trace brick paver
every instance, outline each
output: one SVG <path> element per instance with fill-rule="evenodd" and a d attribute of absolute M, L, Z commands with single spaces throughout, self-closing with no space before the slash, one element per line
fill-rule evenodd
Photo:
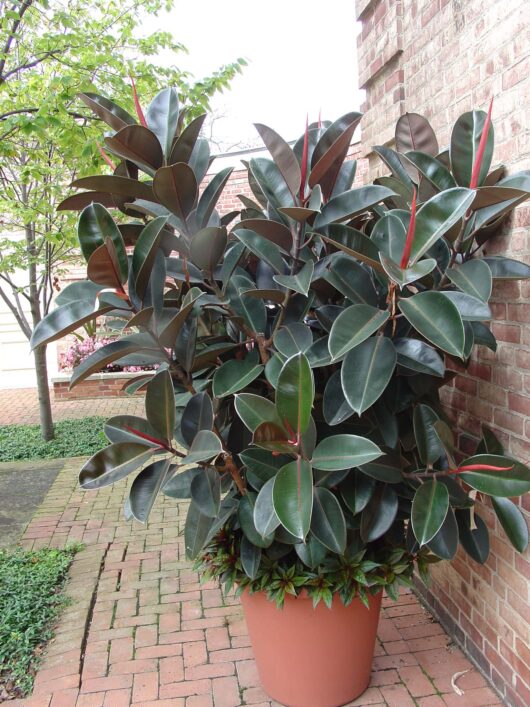
<path fill-rule="evenodd" d="M 33 696 L 9 703 L 13 706 L 40 707 L 70 706 L 75 707 L 199 707 L 278 706 L 262 690 L 239 603 L 233 596 L 223 597 L 216 584 L 201 585 L 185 556 L 181 533 L 187 505 L 163 498 L 156 502 L 148 525 L 128 524 L 123 520 L 123 499 L 128 485 L 127 481 L 94 493 L 79 490 L 76 476 L 82 460 L 74 459 L 66 463 L 21 541 L 27 547 L 62 546 L 73 540 L 83 542 L 86 547 L 73 561 L 68 591 L 73 600 L 65 611 L 36 678 Z M 440 707 L 502 704 L 478 672 L 411 593 L 404 593 L 396 604 L 384 598 L 371 686 L 352 706 L 370 705 Z M 457 683 L 466 693 L 460 697 L 451 686 L 452 676 L 466 670 Z"/>
<path fill-rule="evenodd" d="M 52 391 L 52 412 L 54 421 L 91 416 L 99 416 L 108 417 L 119 414 L 144 415 L 144 400 L 142 396 L 126 397 L 105 397 L 92 399 L 70 400 L 54 400 Z M 15 424 L 35 424 L 39 422 L 39 418 L 37 392 L 35 388 L 26 388 L 22 389 L 8 389 L 0 390 L 0 425 Z"/>

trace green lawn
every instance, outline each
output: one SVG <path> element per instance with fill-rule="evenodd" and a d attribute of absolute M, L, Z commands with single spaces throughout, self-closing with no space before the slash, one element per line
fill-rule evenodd
<path fill-rule="evenodd" d="M 0 702 L 7 694 L 10 698 L 23 696 L 31 692 L 35 672 L 44 643 L 53 636 L 53 623 L 66 601 L 62 591 L 69 566 L 75 553 L 81 547 L 73 547 L 66 550 L 44 549 L 35 552 L 18 549 L 13 552 L 0 551 Z"/>
<path fill-rule="evenodd" d="M 48 459 L 87 455 L 91 455 L 106 445 L 106 439 L 103 433 L 105 419 L 101 417 L 89 417 L 82 419 L 65 420 L 55 424 L 55 439 L 46 443 L 42 438 L 39 425 L 9 425 L 0 427 L 0 462 L 24 460 Z"/>

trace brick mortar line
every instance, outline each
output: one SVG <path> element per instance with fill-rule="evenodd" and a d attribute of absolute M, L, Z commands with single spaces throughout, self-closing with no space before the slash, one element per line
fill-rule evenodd
<path fill-rule="evenodd" d="M 78 686 L 81 690 L 82 682 L 82 678 L 85 660 L 85 654 L 91 625 L 98 596 L 100 579 L 103 572 L 107 555 L 111 546 L 111 542 L 107 542 L 106 546 L 101 556 L 97 575 L 94 582 L 94 586 L 87 611 L 82 639 L 80 649 L 79 674 L 79 681 Z"/>
<path fill-rule="evenodd" d="M 457 646 L 461 649 L 465 656 L 484 678 L 487 684 L 504 704 L 507 696 L 502 694 L 482 667 L 468 650 L 464 642 L 458 638 L 450 621 L 447 621 L 436 608 L 437 599 L 427 587 L 421 587 L 416 580 L 414 583 L 413 592 L 422 606 L 429 612 L 442 627 L 446 633 Z M 457 624 L 459 623 L 450 615 L 450 620 Z"/>

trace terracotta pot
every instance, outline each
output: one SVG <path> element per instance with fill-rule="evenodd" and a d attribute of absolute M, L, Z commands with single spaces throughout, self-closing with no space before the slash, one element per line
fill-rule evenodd
<path fill-rule="evenodd" d="M 306 594 L 296 598 L 288 595 L 283 609 L 279 609 L 261 592 L 250 595 L 246 590 L 241 597 L 262 686 L 271 698 L 289 707 L 336 707 L 344 705 L 359 696 L 369 685 L 382 593 L 370 598 L 370 609 L 366 608 L 359 599 L 355 600 L 346 608 L 338 596 L 334 596 L 331 610 L 321 601 L 315 609 Z"/>

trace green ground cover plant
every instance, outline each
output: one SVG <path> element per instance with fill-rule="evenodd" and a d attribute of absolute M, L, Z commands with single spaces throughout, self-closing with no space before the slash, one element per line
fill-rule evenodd
<path fill-rule="evenodd" d="M 70 563 L 80 546 L 73 546 L 63 550 L 46 548 L 36 551 L 25 551 L 19 548 L 13 552 L 0 551 L 0 700 L 22 697 L 31 691 L 35 674 L 45 642 L 52 638 L 54 621 L 68 601 L 62 592 Z"/>
<path fill-rule="evenodd" d="M 65 420 L 55 424 L 55 438 L 50 441 L 44 441 L 41 434 L 39 425 L 8 425 L 0 427 L 0 462 L 58 458 L 87 455 L 93 454 L 106 445 L 106 439 L 103 433 L 104 418 L 94 416 L 81 419 Z"/>

